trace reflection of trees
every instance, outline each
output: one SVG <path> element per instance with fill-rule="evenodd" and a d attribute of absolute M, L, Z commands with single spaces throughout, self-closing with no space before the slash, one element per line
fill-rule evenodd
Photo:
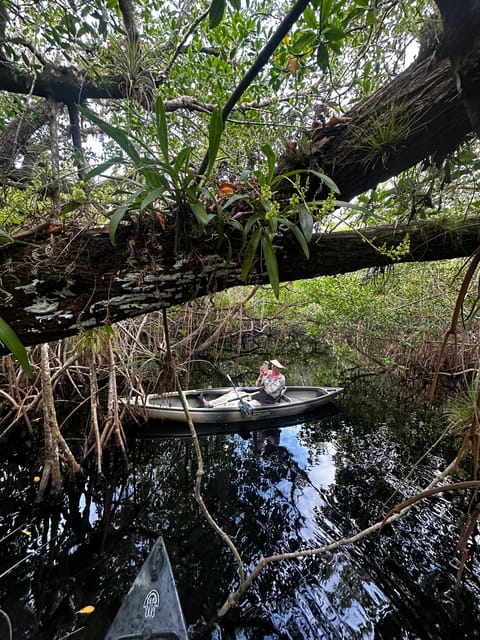
<path fill-rule="evenodd" d="M 0 546 L 0 574 L 20 562 L 15 569 L 0 581 L 0 594 L 2 605 L 12 619 L 15 638 L 27 638 L 31 640 L 50 640 L 81 625 L 76 612 L 86 604 L 97 605 L 101 593 L 106 603 L 95 617 L 95 634 L 104 632 L 132 579 L 132 570 L 125 558 L 132 554 L 134 538 L 125 539 L 118 533 L 128 529 L 132 521 L 122 520 L 126 513 L 122 511 L 121 502 L 126 498 L 126 487 L 121 485 L 116 490 L 115 485 L 122 479 L 113 477 L 111 484 L 106 482 L 84 487 L 82 491 L 71 487 L 62 499 L 35 506 L 36 491 L 30 483 L 31 474 L 24 469 L 10 465 L 9 473 L 2 477 L 1 507 L 2 515 L 0 537 L 10 530 L 20 529 Z M 22 534 L 22 529 L 30 531 L 30 535 Z M 89 629 L 90 619 L 83 623 Z"/>
<path fill-rule="evenodd" d="M 416 487 L 424 485 L 435 476 L 438 465 L 445 466 L 442 459 L 431 456 L 418 468 L 406 484 L 400 484 L 416 461 L 437 438 L 435 419 L 421 404 L 412 402 L 412 389 L 397 388 L 397 401 L 392 402 L 393 394 L 384 386 L 363 387 L 363 391 L 348 397 L 348 407 L 342 412 L 337 439 L 337 462 L 336 483 L 331 489 L 331 499 L 325 512 L 328 517 L 339 524 L 346 535 L 359 531 L 384 515 L 387 510 L 384 503 L 390 498 L 389 507 L 416 492 Z M 461 612 L 452 604 L 461 600 L 464 606 L 473 600 L 472 594 L 455 592 L 451 565 L 455 552 L 454 540 L 448 540 L 448 531 L 454 531 L 459 516 L 447 497 L 434 497 L 392 526 L 386 527 L 381 535 L 363 539 L 352 552 L 391 604 L 376 626 L 378 638 L 447 638 L 452 637 L 467 638 L 475 626 L 473 607 Z M 391 501 L 393 491 L 399 487 L 399 491 Z"/>
<path fill-rule="evenodd" d="M 0 566 L 3 571 L 35 549 L 26 563 L 0 583 L 1 604 L 13 616 L 18 636 L 36 640 L 51 640 L 85 624 L 86 630 L 75 635 L 78 640 L 98 640 L 107 628 L 157 535 L 164 534 L 187 622 L 210 620 L 237 579 L 233 558 L 205 522 L 192 495 L 197 465 L 190 440 L 137 441 L 131 444 L 132 465 L 128 477 L 115 477 L 116 462 L 112 460 L 109 479 L 66 494 L 64 500 L 44 512 L 31 511 L 36 492 L 30 482 L 28 469 L 18 466 L 0 473 L 0 526 L 3 532 L 28 525 L 33 537 L 13 536 L 0 546 Z M 302 422 L 297 429 L 297 442 L 306 455 L 300 457 L 284 443 L 283 431 L 257 436 L 257 443 L 233 435 L 200 439 L 206 469 L 202 488 L 206 504 L 221 526 L 230 534 L 250 569 L 260 555 L 319 545 L 371 523 L 382 510 L 382 503 L 410 463 L 419 442 L 428 438 L 418 426 L 420 411 L 411 419 L 398 413 L 391 420 L 379 393 L 374 420 L 368 418 L 375 393 L 359 404 L 357 422 L 352 408 L 335 417 Z M 436 616 L 446 630 L 459 627 L 454 637 L 462 638 L 463 629 L 473 628 L 473 598 L 464 590 L 455 595 L 448 567 L 454 550 L 440 546 L 441 534 L 455 523 L 455 512 L 446 498 L 431 499 L 432 512 L 413 513 L 380 534 L 334 554 L 269 565 L 223 625 L 232 631 L 242 627 L 246 640 L 287 635 L 298 638 L 373 637 L 375 627 L 379 638 L 403 638 L 401 629 L 418 630 L 427 638 Z M 320 489 L 312 483 L 311 469 L 325 452 L 325 442 L 335 442 L 336 483 Z M 91 618 L 80 621 L 75 612 L 86 603 L 97 606 Z M 301 503 L 307 491 L 312 500 L 309 514 Z M 192 640 L 211 635 L 195 631 Z M 418 471 L 419 476 L 431 472 L 426 466 Z M 409 428 L 413 450 L 407 448 Z M 310 530 L 304 526 L 308 515 Z"/>
<path fill-rule="evenodd" d="M 101 493 L 92 492 L 80 502 L 74 493 L 71 498 L 71 510 L 62 506 L 62 518 L 76 524 L 76 536 L 62 538 L 51 555 L 53 567 L 43 558 L 29 566 L 30 581 L 49 585 L 45 595 L 25 591 L 23 600 L 33 597 L 39 631 L 49 633 L 51 623 L 73 629 L 75 607 L 88 601 L 99 606 L 91 621 L 107 627 L 135 575 L 139 562 L 133 565 L 128 558 L 138 558 L 139 549 L 148 550 L 154 537 L 163 531 L 172 561 L 187 620 L 210 619 L 235 579 L 235 568 L 231 557 L 204 521 L 193 498 L 193 488 L 196 465 L 189 440 L 140 442 L 133 453 L 135 460 L 131 478 L 122 490 L 112 491 L 106 483 Z M 259 552 L 270 553 L 293 550 L 312 542 L 302 539 L 304 516 L 298 506 L 298 499 L 306 487 L 311 487 L 308 472 L 297 463 L 292 454 L 278 439 L 266 439 L 260 455 L 252 455 L 252 442 L 227 436 L 201 439 L 206 469 L 203 491 L 206 503 L 221 525 L 232 534 L 246 563 L 256 562 Z M 295 594 L 308 593 L 336 574 L 340 566 L 336 560 L 326 564 L 304 559 L 297 562 L 268 567 L 238 610 L 231 615 L 229 624 L 252 625 L 254 629 L 285 628 L 286 622 L 271 616 L 271 612 L 281 609 L 290 611 L 290 626 L 300 624 L 301 616 L 291 614 L 297 609 Z M 322 492 L 318 492 L 318 517 L 320 522 L 323 508 Z M 90 529 L 82 539 L 81 523 L 88 523 Z M 80 510 L 81 504 L 88 505 L 90 520 Z M 131 533 L 127 538 L 117 535 L 122 531 Z M 109 601 L 110 607 L 100 604 Z"/>
<path fill-rule="evenodd" d="M 296 549 L 303 541 L 299 538 L 303 523 L 303 516 L 296 503 L 296 495 L 309 481 L 308 476 L 285 447 L 277 445 L 278 438 L 266 442 L 260 455 L 252 455 L 252 442 L 228 436 L 224 438 L 208 438 L 201 441 L 206 471 L 203 490 L 205 502 L 222 527 L 232 534 L 242 556 L 248 563 L 256 561 L 259 552 L 268 553 Z M 210 618 L 224 597 L 229 584 L 236 578 L 232 559 L 220 546 L 216 538 L 200 517 L 196 506 L 191 498 L 195 468 L 190 451 L 183 460 L 183 475 L 187 469 L 190 475 L 189 490 L 190 503 L 183 502 L 179 504 L 177 467 L 171 463 L 169 472 L 163 478 L 161 491 L 164 499 L 162 516 L 168 521 L 169 533 L 174 533 L 176 544 L 169 546 L 179 583 L 179 589 L 187 618 L 191 623 L 199 617 Z M 253 592 L 253 600 L 270 602 L 274 599 L 290 599 L 292 591 L 303 581 L 298 565 L 286 565 L 280 577 L 276 567 L 267 569 Z M 149 468 L 162 466 L 160 448 L 150 449 L 152 457 L 142 472 L 149 475 Z M 259 625 L 259 619 L 269 620 L 265 609 L 251 611 Z M 176 442 L 170 444 L 174 451 L 181 448 L 186 454 L 189 444 Z M 203 594 L 202 608 L 198 606 L 198 592 Z M 170 459 L 174 461 L 178 457 L 172 452 Z M 153 516 L 150 512 L 146 517 L 151 521 Z"/>

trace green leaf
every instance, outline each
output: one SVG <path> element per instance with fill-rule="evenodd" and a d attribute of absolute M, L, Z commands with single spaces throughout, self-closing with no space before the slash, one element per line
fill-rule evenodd
<path fill-rule="evenodd" d="M 304 235 L 300 229 L 293 223 L 289 221 L 288 227 L 293 234 L 297 240 L 304 253 L 307 258 L 309 258 L 309 247 L 306 239 Z"/>
<path fill-rule="evenodd" d="M 122 156 L 116 156 L 98 165 L 89 171 L 84 177 L 84 181 L 87 181 L 97 176 L 102 174 L 113 166 L 117 164 L 126 164 Z"/>
<path fill-rule="evenodd" d="M 366 23 L 368 26 L 372 26 L 375 25 L 376 21 L 376 14 L 375 10 L 370 10 L 367 12 L 366 19 Z"/>
<path fill-rule="evenodd" d="M 1 229 L 0 230 L 0 242 L 13 242 L 14 240 L 14 238 L 5 231 Z"/>
<path fill-rule="evenodd" d="M 227 254 L 225 259 L 227 264 L 228 265 L 229 265 L 231 261 L 233 253 L 233 249 L 230 241 L 228 237 L 225 236 L 225 237 L 227 241 Z"/>
<path fill-rule="evenodd" d="M 262 231 L 262 227 L 258 226 L 255 231 L 252 235 L 247 246 L 247 249 L 245 257 L 242 263 L 241 276 L 242 280 L 246 282 L 248 275 L 250 271 L 256 254 L 260 239 Z"/>
<path fill-rule="evenodd" d="M 321 180 L 329 187 L 329 189 L 339 194 L 340 190 L 334 181 L 327 175 L 312 169 L 296 169 L 282 174 L 277 176 L 272 182 L 272 184 L 275 184 L 283 179 L 287 177 L 295 176 L 299 174 L 310 173 L 316 176 Z"/>
<path fill-rule="evenodd" d="M 342 51 L 341 43 L 331 40 L 329 42 L 329 47 L 332 51 L 338 55 L 340 55 Z"/>
<path fill-rule="evenodd" d="M 195 201 L 190 201 L 189 203 L 192 210 L 195 216 L 200 223 L 205 227 L 214 216 L 215 215 L 209 215 L 204 204 L 197 200 Z"/>
<path fill-rule="evenodd" d="M 166 178 L 161 174 L 159 173 L 157 169 L 150 166 L 145 166 L 140 169 L 141 173 L 144 177 L 148 186 L 153 189 L 161 188 L 165 190 L 170 188 L 170 184 Z"/>
<path fill-rule="evenodd" d="M 262 246 L 264 262 L 267 270 L 269 281 L 275 296 L 278 300 L 279 296 L 279 285 L 278 264 L 271 238 L 269 233 L 265 231 L 262 235 Z"/>
<path fill-rule="evenodd" d="M 116 242 L 115 238 L 117 229 L 119 224 L 123 218 L 129 207 L 126 205 L 117 208 L 113 213 L 110 219 L 109 228 L 109 235 L 112 245 L 115 246 Z"/>
<path fill-rule="evenodd" d="M 82 207 L 86 203 L 74 200 L 70 200 L 61 206 L 60 212 L 60 216 L 63 217 L 69 213 L 78 209 Z"/>
<path fill-rule="evenodd" d="M 220 144 L 224 126 L 221 109 L 218 107 L 213 110 L 209 125 L 209 137 L 208 160 L 208 165 L 206 171 L 206 178 L 210 175 L 212 169 L 219 151 Z"/>
<path fill-rule="evenodd" d="M 0 341 L 9 349 L 19 362 L 26 375 L 30 376 L 32 372 L 28 359 L 28 356 L 25 348 L 9 324 L 0 317 Z"/>
<path fill-rule="evenodd" d="M 163 101 L 161 97 L 157 97 L 155 105 L 156 123 L 157 137 L 164 161 L 167 163 L 169 162 L 168 127 L 167 126 L 166 113 Z"/>
<path fill-rule="evenodd" d="M 325 43 L 320 43 L 317 49 L 317 63 L 322 71 L 326 71 L 329 66 L 329 53 L 328 48 Z"/>
<path fill-rule="evenodd" d="M 300 205 L 298 209 L 300 226 L 304 237 L 308 244 L 311 240 L 313 232 L 313 217 L 310 213 L 308 209 L 304 205 Z"/>
<path fill-rule="evenodd" d="M 142 201 L 140 207 L 141 211 L 145 209 L 149 206 L 156 200 L 162 197 L 164 191 L 164 187 L 160 187 L 149 191 Z"/>
<path fill-rule="evenodd" d="M 95 124 L 105 133 L 115 141 L 128 156 L 135 166 L 139 166 L 141 162 L 139 154 L 130 140 L 128 135 L 125 131 L 110 124 L 104 121 L 87 108 L 78 105 L 78 110 L 88 119 Z"/>
<path fill-rule="evenodd" d="M 352 203 L 345 201 L 339 200 L 335 200 L 332 204 L 336 207 L 340 207 L 351 208 L 349 209 L 360 211 L 364 213 L 368 212 L 368 210 L 365 206 Z M 374 213 L 372 210 L 372 214 Z"/>
<path fill-rule="evenodd" d="M 292 49 L 294 53 L 303 53 L 307 49 L 313 46 L 317 38 L 316 32 L 311 31 L 304 31 L 299 37 L 292 45 Z"/>
<path fill-rule="evenodd" d="M 309 28 L 313 30 L 317 30 L 318 26 L 316 18 L 315 13 L 311 7 L 307 7 L 304 12 L 303 15 L 305 22 Z"/>
<path fill-rule="evenodd" d="M 261 146 L 261 150 L 267 158 L 268 166 L 268 171 L 267 184 L 270 185 L 273 179 L 276 163 L 276 155 L 272 148 L 269 144 L 265 144 Z"/>
<path fill-rule="evenodd" d="M 328 176 L 320 172 L 313 170 L 309 170 L 309 172 L 316 176 L 331 190 L 340 195 L 340 191 L 338 187 L 334 181 Z"/>
<path fill-rule="evenodd" d="M 234 219 L 230 219 L 229 221 L 228 219 L 228 226 L 230 226 L 237 230 L 238 231 L 243 232 L 244 230 L 242 225 L 239 221 Z"/>
<path fill-rule="evenodd" d="M 330 17 L 332 10 L 333 0 L 322 0 L 321 7 L 321 12 L 320 16 L 321 24 L 325 25 Z"/>
<path fill-rule="evenodd" d="M 334 42 L 344 39 L 346 34 L 342 29 L 333 25 L 330 25 L 323 30 L 322 35 L 329 41 Z"/>
<path fill-rule="evenodd" d="M 255 214 L 252 216 L 250 216 L 245 224 L 244 229 L 245 234 L 248 235 L 249 232 L 251 228 L 257 221 L 261 219 L 261 217 L 259 214 Z"/>
<path fill-rule="evenodd" d="M 167 189 L 170 189 L 173 184 L 177 181 L 178 176 L 178 172 L 173 166 L 168 163 L 156 162 L 155 165 L 155 170 L 160 178 L 161 183 L 165 185 Z M 168 178 L 161 174 L 167 174 Z M 162 173 L 159 172 L 162 171 Z"/>
<path fill-rule="evenodd" d="M 222 205 L 222 210 L 228 210 L 229 207 L 235 202 L 239 200 L 246 199 L 249 197 L 245 194 L 235 194 L 231 196 L 230 196 L 227 201 L 223 204 Z"/>
<path fill-rule="evenodd" d="M 175 159 L 173 170 L 174 174 L 178 176 L 178 174 L 182 168 L 186 167 L 190 158 L 191 153 L 192 149 L 191 147 L 185 147 L 180 151 Z"/>
<path fill-rule="evenodd" d="M 209 10 L 209 25 L 210 29 L 213 29 L 219 25 L 223 18 L 226 6 L 225 0 L 213 0 Z"/>

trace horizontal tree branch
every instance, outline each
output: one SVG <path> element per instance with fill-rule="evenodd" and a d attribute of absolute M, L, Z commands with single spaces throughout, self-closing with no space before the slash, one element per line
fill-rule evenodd
<path fill-rule="evenodd" d="M 195 298 L 242 284 L 239 258 L 230 261 L 218 250 L 216 236 L 194 240 L 192 253 L 184 256 L 175 255 L 173 232 L 161 230 L 153 218 L 144 215 L 141 223 L 137 221 L 122 225 L 118 233 L 118 244 L 113 247 L 108 236 L 99 230 L 71 231 L 38 238 L 33 242 L 16 242 L 0 247 L 0 316 L 11 325 L 26 346 L 62 338 L 93 327 L 186 302 Z M 448 228 L 433 222 L 406 226 L 386 226 L 355 231 L 315 234 L 311 243 L 309 259 L 299 253 L 298 247 L 290 236 L 284 236 L 275 243 L 281 281 L 288 281 L 349 272 L 393 263 L 384 250 L 397 247 L 409 235 L 409 251 L 399 262 L 441 260 L 469 256 L 478 247 L 480 240 L 480 219 L 476 218 L 467 221 L 455 228 Z M 248 284 L 268 283 L 268 278 L 263 266 L 258 261 L 248 279 Z M 240 241 L 231 238 L 239 256 Z"/>

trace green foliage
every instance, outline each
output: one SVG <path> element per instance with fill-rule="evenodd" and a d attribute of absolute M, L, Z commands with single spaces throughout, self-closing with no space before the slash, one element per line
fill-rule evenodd
<path fill-rule="evenodd" d="M 172 160 L 170 156 L 168 126 L 163 100 L 159 97 L 156 101 L 156 141 L 158 152 L 152 151 L 150 146 L 137 136 L 129 135 L 126 130 L 113 126 L 85 108 L 79 107 L 83 114 L 116 142 L 127 158 L 115 156 L 90 171 L 85 180 L 91 179 L 114 165 L 130 163 L 143 180 L 132 178 L 126 180 L 135 190 L 127 196 L 125 203 L 118 207 L 112 212 L 110 220 L 110 237 L 113 244 L 118 226 L 127 211 L 131 209 L 146 210 L 159 203 L 168 206 L 174 204 L 183 210 L 187 207 L 195 216 L 201 227 L 206 226 L 211 218 L 201 198 L 205 193 L 202 187 L 212 170 L 220 146 L 223 124 L 219 108 L 213 111 L 208 129 L 208 165 L 204 176 L 199 180 L 192 168 L 190 163 L 192 147 L 183 147 Z"/>
<path fill-rule="evenodd" d="M 218 26 L 223 18 L 226 6 L 225 0 L 212 0 L 212 2 L 209 11 L 209 25 L 211 29 L 213 29 Z"/>
<path fill-rule="evenodd" d="M 356 367 L 360 363 L 404 370 L 412 361 L 424 367 L 425 360 L 434 363 L 442 335 L 448 327 L 458 289 L 458 269 L 460 265 L 454 260 L 445 263 L 425 264 L 400 264 L 383 270 L 375 270 L 295 282 L 281 289 L 279 302 L 267 291 L 257 294 L 249 304 L 248 313 L 253 316 L 278 318 L 278 332 L 296 335 L 299 325 L 307 340 L 331 349 L 343 368 Z M 475 323 L 469 324 L 468 331 L 473 331 L 478 325 L 478 317 L 475 313 L 477 292 L 473 291 L 464 315 L 475 316 Z"/>
<path fill-rule="evenodd" d="M 110 237 L 113 244 L 118 226 L 128 210 L 138 208 L 142 211 L 160 203 L 168 206 L 173 203 L 182 213 L 186 206 L 195 216 L 201 232 L 215 215 L 208 212 L 203 198 L 213 198 L 204 185 L 212 172 L 219 151 L 223 128 L 223 122 L 220 109 L 214 109 L 208 127 L 207 167 L 204 176 L 196 176 L 190 166 L 191 148 L 182 148 L 171 161 L 170 155 L 168 126 L 163 100 L 156 98 L 156 140 L 159 153 L 153 154 L 141 139 L 130 135 L 124 130 L 107 123 L 86 108 L 80 108 L 83 114 L 116 142 L 127 158 L 116 156 L 92 170 L 85 179 L 91 179 L 113 165 L 130 162 L 144 180 L 130 179 L 131 184 L 136 188 L 123 204 L 113 211 L 110 218 Z M 276 176 L 277 155 L 267 143 L 261 149 L 266 159 L 266 171 L 258 170 L 254 172 L 258 185 L 260 205 L 265 209 L 262 213 L 254 213 L 243 226 L 237 221 L 224 216 L 224 212 L 236 199 L 231 197 L 223 206 L 217 203 L 216 214 L 220 245 L 229 236 L 225 232 L 225 224 L 242 231 L 245 249 L 242 265 L 242 278 L 246 281 L 259 249 L 274 293 L 279 296 L 279 282 L 278 263 L 274 248 L 275 237 L 286 230 L 292 233 L 307 258 L 309 254 L 308 244 L 312 236 L 314 217 L 310 209 L 318 203 L 308 203 L 304 197 L 309 185 L 302 186 L 299 178 L 302 173 L 311 173 L 321 180 L 333 191 L 338 192 L 338 188 L 329 177 L 317 171 L 294 171 Z M 274 188 L 281 180 L 290 180 L 297 190 L 288 205 L 281 210 L 278 201 L 274 199 Z M 141 155 L 138 149 L 142 149 L 145 155 Z"/>
<path fill-rule="evenodd" d="M 382 244 L 382 246 L 378 247 L 379 252 L 386 256 L 391 260 L 395 262 L 400 260 L 404 257 L 409 254 L 410 250 L 410 235 L 406 233 L 402 241 L 394 246 L 389 246 L 385 243 Z"/>
<path fill-rule="evenodd" d="M 460 435 L 464 435 L 467 430 L 471 428 L 473 420 L 480 421 L 478 402 L 478 397 L 480 390 L 480 382 L 477 376 L 472 383 L 461 393 L 448 401 L 445 411 L 445 414 L 448 420 L 450 430 L 453 434 Z"/>
<path fill-rule="evenodd" d="M 84 350 L 84 349 L 93 354 L 101 353 L 105 351 L 106 346 L 110 340 L 116 336 L 115 329 L 109 324 L 103 326 L 86 330 L 82 335 L 77 344 L 77 349 Z"/>
<path fill-rule="evenodd" d="M 28 358 L 27 352 L 15 333 L 7 322 L 5 322 L 0 316 L 0 342 L 2 342 L 8 350 L 12 352 L 19 362 L 27 376 L 31 375 L 31 369 Z"/>
<path fill-rule="evenodd" d="M 198 166 L 208 147 L 216 144 L 205 130 L 209 125 L 205 113 L 214 105 L 224 105 L 291 4 L 256 0 L 243 5 L 237 0 L 212 0 L 206 21 L 204 4 L 189 4 L 189 12 L 160 0 L 136 3 L 135 13 L 141 35 L 138 40 L 126 38 L 120 7 L 115 1 L 104 4 L 94 1 L 61 5 L 40 1 L 16 14 L 14 5 L 8 4 L 3 49 L 6 64 L 35 76 L 50 64 L 78 70 L 89 81 L 98 82 L 106 76 L 128 89 L 128 98 L 120 104 L 100 103 L 90 111 L 132 140 L 133 148 L 125 148 L 120 164 L 112 163 L 119 140 L 96 138 L 93 152 L 85 152 L 97 163 L 96 176 L 107 170 L 110 176 L 126 182 L 112 197 L 117 207 L 114 223 L 122 219 L 121 206 L 154 206 L 154 189 L 163 189 L 162 197 L 167 200 L 174 180 L 156 161 L 173 162 L 183 150 L 182 179 L 191 189 L 182 202 L 202 226 L 210 219 L 203 205 L 208 194 L 195 188 L 192 167 Z M 417 35 L 431 3 L 418 1 L 405 5 L 392 4 L 383 9 L 367 0 L 324 0 L 311 4 L 276 51 L 270 63 L 243 96 L 243 103 L 228 122 L 228 135 L 222 135 L 220 164 L 213 165 L 215 153 L 209 153 L 211 178 L 216 179 L 225 171 L 231 175 L 258 170 L 264 145 L 268 144 L 279 154 L 282 136 L 291 138 L 310 125 L 318 96 L 325 96 L 328 105 L 341 98 L 343 110 L 384 81 L 400 65 L 407 43 Z M 43 132 L 34 153 L 40 157 L 32 184 L 38 193 L 58 178 L 62 189 L 71 181 L 74 154 L 67 138 L 57 151 L 61 162 L 61 177 L 52 172 L 51 143 Z M 168 117 L 169 161 L 157 149 L 162 140 L 149 113 L 160 86 L 164 103 L 179 98 L 186 106 L 173 108 Z M 154 171 L 163 174 L 169 184 L 146 185 L 146 166 L 140 173 L 140 185 L 129 168 L 135 151 L 154 164 Z M 2 95 L 0 129 L 16 115 L 29 118 L 26 99 Z M 49 216 L 51 209 L 48 199 L 26 197 L 26 210 L 30 216 Z M 74 212 L 78 221 L 86 203 L 62 191 L 63 215 Z M 194 95 L 197 103 L 195 110 L 189 109 L 188 100 Z M 112 200 L 111 182 L 104 181 L 105 188 Z M 11 222 L 18 224 L 24 218 L 14 215 Z M 125 193 L 138 193 L 138 202 Z M 261 108 L 242 108 L 258 102 Z M 107 200 L 96 193 L 95 202 Z M 34 41 L 33 49 L 25 45 Z M 144 151 L 157 148 L 153 154 Z"/>
<path fill-rule="evenodd" d="M 391 104 L 384 112 L 373 117 L 368 121 L 368 125 L 363 128 L 352 126 L 356 140 L 355 144 L 364 152 L 364 163 L 366 169 L 379 163 L 386 164 L 388 158 L 415 130 L 415 119 L 413 116 L 405 117 L 405 111 L 401 104 Z"/>
<path fill-rule="evenodd" d="M 258 200 L 263 209 L 262 213 L 256 213 L 250 217 L 242 229 L 246 250 L 242 265 L 242 279 L 246 281 L 251 270 L 259 247 L 274 294 L 279 297 L 279 283 L 278 263 L 274 248 L 275 236 L 289 231 L 297 241 L 305 256 L 309 257 L 309 244 L 313 231 L 314 216 L 311 210 L 316 206 L 317 202 L 307 202 L 306 195 L 308 188 L 308 173 L 314 174 L 330 188 L 338 192 L 338 188 L 328 176 L 313 170 L 309 172 L 302 170 L 275 175 L 275 168 L 277 164 L 276 156 L 270 145 L 264 144 L 261 149 L 266 159 L 266 165 L 265 170 L 260 169 L 254 172 L 258 187 Z M 287 205 L 281 209 L 278 201 L 274 197 L 274 187 L 284 180 L 289 180 L 295 188 L 295 192 L 291 197 Z M 300 178 L 301 174 L 307 174 L 307 180 L 305 185 L 301 184 Z"/>
<path fill-rule="evenodd" d="M 109 211 L 112 243 L 127 210 L 181 211 L 189 230 L 201 231 L 214 222 L 219 244 L 232 256 L 231 230 L 244 234 L 242 274 L 245 280 L 258 261 L 267 272 L 275 294 L 282 298 L 275 245 L 280 235 L 290 233 L 306 257 L 315 225 L 323 229 L 444 216 L 457 218 L 478 210 L 477 184 L 480 168 L 480 154 L 471 142 L 440 164 L 418 167 L 359 197 L 355 205 L 342 202 L 333 181 L 319 170 L 316 174 L 330 192 L 322 202 L 306 200 L 307 172 L 275 176 L 276 161 L 283 148 L 282 140 L 300 138 L 311 125 L 320 102 L 336 113 L 345 111 L 401 70 L 411 41 L 420 38 L 422 27 L 434 14 L 432 2 L 384 3 L 367 0 L 316 0 L 309 5 L 230 116 L 224 128 L 220 111 L 291 6 L 290 2 L 222 0 L 186 4 L 153 0 L 134 4 L 140 38 L 127 38 L 121 7 L 114 0 L 60 3 L 40 0 L 19 10 L 15 3 L 5 3 L 5 37 L 0 45 L 4 66 L 32 79 L 56 67 L 57 78 L 73 69 L 81 82 L 124 88 L 123 100 L 91 100 L 81 114 L 101 132 L 84 127 L 85 161 L 95 166 L 86 178 L 75 184 L 78 166 L 69 136 L 56 141 L 47 124 L 35 132 L 10 164 L 27 171 L 19 182 L 6 182 L 0 197 L 0 225 L 3 239 L 9 240 L 17 225 L 29 227 L 57 213 L 52 204 L 51 186 L 60 190 L 61 217 L 75 215 L 77 224 L 91 225 Z M 358 133 L 357 140 L 365 153 L 365 168 L 385 160 L 415 128 L 415 122 L 402 117 L 402 105 L 394 105 L 372 121 L 372 126 Z M 14 96 L 4 92 L 0 97 L 0 131 L 30 121 L 35 95 Z M 225 199 L 216 197 L 216 187 L 222 180 L 239 181 L 252 178 L 256 184 L 254 195 L 237 192 Z M 279 180 L 290 180 L 295 190 L 289 201 L 278 204 L 276 191 Z M 251 215 L 243 225 L 229 213 L 240 200 Z M 406 244 L 383 249 L 394 259 L 409 250 Z M 70 130 L 67 115 L 60 114 L 57 124 L 61 134 Z M 208 151 L 208 160 L 204 175 L 197 175 L 196 170 Z"/>

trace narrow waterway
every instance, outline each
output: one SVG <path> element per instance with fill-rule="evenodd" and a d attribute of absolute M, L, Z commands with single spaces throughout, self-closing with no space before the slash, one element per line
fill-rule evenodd
<path fill-rule="evenodd" d="M 164 535 L 191 640 L 359 639 L 440 640 L 480 638 L 480 568 L 473 552 L 461 587 L 455 586 L 457 533 L 465 496 L 443 494 L 429 498 L 400 521 L 358 543 L 319 556 L 271 564 L 261 574 L 240 603 L 220 622 L 210 624 L 215 612 L 236 585 L 236 566 L 230 553 L 205 522 L 194 500 L 193 489 L 197 465 L 189 439 L 132 440 L 130 469 L 124 470 L 120 460 L 106 460 L 105 477 L 86 484 L 49 508 L 35 506 L 35 459 L 23 458 L 0 464 L 0 574 L 12 569 L 0 579 L 0 606 L 13 621 L 14 639 L 49 640 L 72 637 L 78 640 L 101 640 L 157 535 Z M 414 494 L 415 488 L 425 486 L 455 455 L 452 441 L 430 452 L 403 482 L 413 465 L 433 443 L 443 428 L 416 401 L 414 391 L 370 381 L 348 387 L 338 403 L 339 414 L 264 432 L 248 439 L 229 434 L 201 439 L 205 470 L 202 487 L 206 505 L 221 527 L 232 537 L 248 569 L 263 555 L 321 546 L 358 532 L 381 519 L 393 504 Z M 5 620 L 0 617 L 0 638 L 9 638 Z M 88 604 L 96 608 L 89 616 L 77 612 Z"/>

